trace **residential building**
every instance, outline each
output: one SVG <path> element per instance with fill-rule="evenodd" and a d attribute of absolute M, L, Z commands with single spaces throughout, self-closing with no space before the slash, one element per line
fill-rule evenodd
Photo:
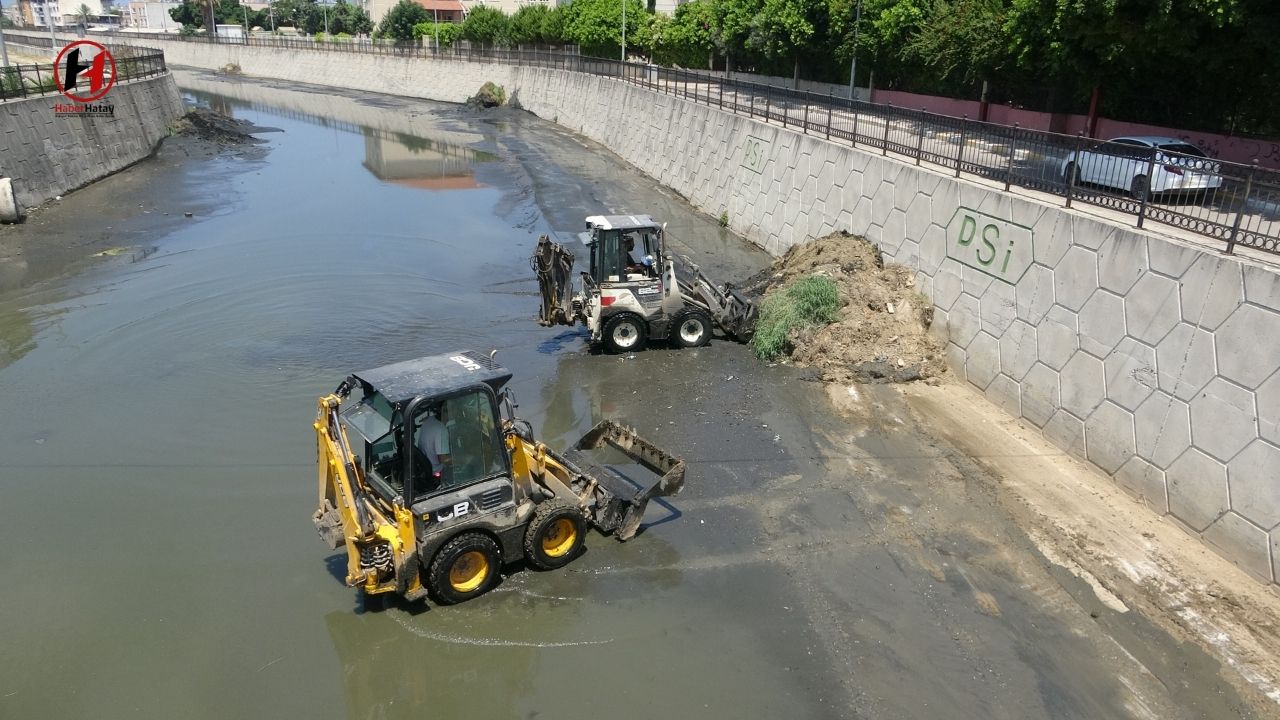
<path fill-rule="evenodd" d="M 128 27 L 147 32 L 177 32 L 181 25 L 173 21 L 169 11 L 179 6 L 177 1 L 161 2 L 142 0 L 133 0 L 128 3 L 126 14 L 126 23 Z"/>
<path fill-rule="evenodd" d="M 31 24 L 43 27 L 50 27 L 52 17 L 52 25 L 59 26 L 63 24 L 58 0 L 28 0 L 31 14 Z"/>

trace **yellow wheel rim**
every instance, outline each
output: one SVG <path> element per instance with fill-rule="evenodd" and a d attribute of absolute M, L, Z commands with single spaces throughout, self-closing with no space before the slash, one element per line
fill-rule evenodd
<path fill-rule="evenodd" d="M 562 557 L 572 549 L 578 537 L 578 530 L 574 523 L 568 518 L 561 518 L 554 521 L 543 536 L 541 544 L 543 553 L 549 557 L 555 558 Z"/>
<path fill-rule="evenodd" d="M 470 551 L 456 558 L 449 571 L 449 581 L 453 590 L 464 593 L 473 591 L 483 584 L 489 573 L 489 562 L 486 556 L 478 551 Z"/>

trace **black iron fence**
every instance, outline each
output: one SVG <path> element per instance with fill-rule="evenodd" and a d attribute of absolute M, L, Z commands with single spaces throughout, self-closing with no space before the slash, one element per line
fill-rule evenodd
<path fill-rule="evenodd" d="M 23 64 L 0 66 L 0 101 L 58 93 L 61 75 L 51 63 Z M 166 69 L 163 51 L 133 46 L 115 45 L 108 47 L 114 61 L 114 71 L 111 64 L 106 65 L 105 72 L 108 79 L 114 77 L 115 82 L 145 78 L 164 73 Z M 49 47 L 51 39 L 47 37 L 43 38 L 44 44 L 27 41 L 40 39 L 21 36 L 20 43 L 34 47 Z"/>
<path fill-rule="evenodd" d="M 362 39 L 317 41 L 312 39 L 268 36 L 189 36 L 131 33 L 126 36 L 140 41 L 157 40 L 268 47 L 294 51 L 364 53 L 561 69 L 608 77 L 841 143 L 894 155 L 963 175 L 977 176 L 1003 185 L 1004 191 L 1016 186 L 1061 198 L 1065 205 L 1083 203 L 1134 216 L 1138 228 L 1154 221 L 1223 242 L 1226 253 L 1240 245 L 1280 254 L 1280 171 L 1199 157 L 1196 150 L 1179 143 L 1157 142 L 1143 146 L 1119 142 L 1100 143 L 1084 138 L 1012 127 L 717 76 L 709 73 L 582 56 L 567 48 L 491 48 L 459 43 L 446 49 L 425 44 Z"/>

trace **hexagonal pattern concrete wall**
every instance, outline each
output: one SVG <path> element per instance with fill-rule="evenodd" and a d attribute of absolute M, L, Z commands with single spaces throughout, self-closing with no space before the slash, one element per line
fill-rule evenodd
<path fill-rule="evenodd" d="M 1111 476 L 1122 487 L 1264 581 L 1275 582 L 1280 565 L 1280 485 L 1273 479 L 1280 456 L 1280 271 L 1091 216 L 817 137 L 603 79 L 536 69 L 515 69 L 511 78 L 527 108 L 596 139 L 714 216 L 726 211 L 731 228 L 776 255 L 831 228 L 865 235 L 891 260 L 916 268 L 920 287 L 936 305 L 932 335 L 944 342 L 953 372 L 1007 412 L 1019 415 L 1059 447 Z M 979 248 L 981 231 L 962 244 L 963 214 L 997 224 L 1023 246 L 997 264 Z M 583 96 L 606 98 L 596 107 L 644 108 L 644 112 L 599 112 L 565 100 Z M 767 157 L 763 165 L 744 163 L 747 142 Z M 995 266 L 1017 269 L 1006 278 Z"/>

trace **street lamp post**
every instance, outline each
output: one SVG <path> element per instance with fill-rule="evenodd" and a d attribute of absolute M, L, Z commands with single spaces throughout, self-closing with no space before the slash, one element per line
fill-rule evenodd
<path fill-rule="evenodd" d="M 329 31 L 329 22 L 327 12 L 328 2 L 324 3 L 323 4 L 324 9 L 325 33 L 327 39 L 330 34 Z"/>
<path fill-rule="evenodd" d="M 851 65 L 850 92 L 850 100 L 854 99 L 855 94 L 856 72 L 858 41 L 860 26 L 860 18 L 862 6 L 861 0 L 857 0 L 855 19 L 855 28 L 853 44 L 853 49 Z"/>
<path fill-rule="evenodd" d="M 624 64 L 626 61 L 626 0 L 622 0 L 622 32 L 621 55 L 621 60 Z"/>
<path fill-rule="evenodd" d="M 433 48 L 433 52 L 438 52 L 439 48 L 439 31 L 438 8 L 433 5 L 434 27 L 435 48 Z"/>
<path fill-rule="evenodd" d="M 57 42 L 54 26 L 52 4 L 53 0 L 45 0 L 45 14 L 49 27 L 51 39 L 51 50 L 56 52 L 57 48 Z"/>
<path fill-rule="evenodd" d="M 9 62 L 7 52 L 7 48 L 5 44 L 3 32 L 3 7 L 2 0 L 0 0 L 0 63 L 3 66 L 8 66 Z"/>

